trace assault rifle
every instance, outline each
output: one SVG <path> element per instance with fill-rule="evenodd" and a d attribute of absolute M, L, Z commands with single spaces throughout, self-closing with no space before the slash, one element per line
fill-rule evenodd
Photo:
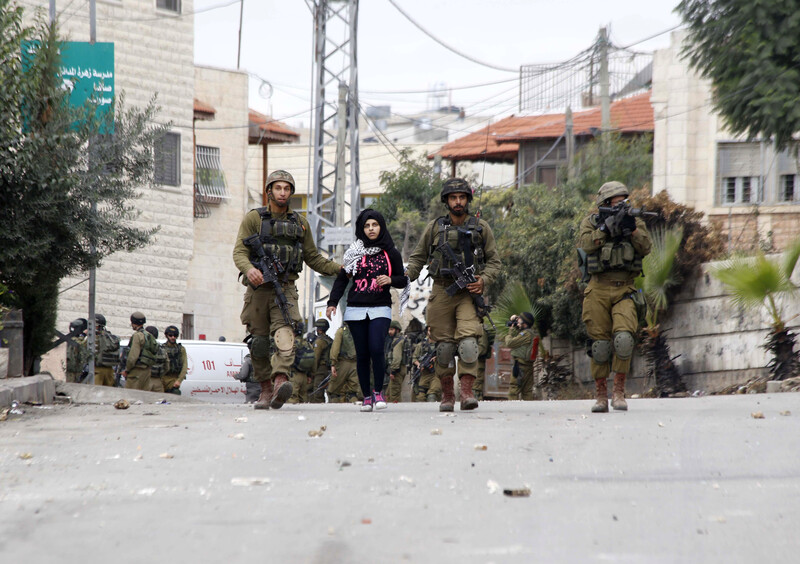
<path fill-rule="evenodd" d="M 657 217 L 658 213 L 647 211 L 643 208 L 632 208 L 629 201 L 625 200 L 613 206 L 598 206 L 599 221 L 604 224 L 610 237 L 628 236 L 630 232 L 622 227 L 623 220 L 627 217 L 635 218 L 638 217 Z"/>
<path fill-rule="evenodd" d="M 275 291 L 275 302 L 280 309 L 283 317 L 286 322 L 294 331 L 296 327 L 290 312 L 290 306 L 283 290 L 279 276 L 285 272 L 283 265 L 272 254 L 265 250 L 261 243 L 259 236 L 255 234 L 242 240 L 245 246 L 249 248 L 257 257 L 255 261 L 251 259 L 251 263 L 261 272 L 264 280 L 263 284 L 271 283 Z"/>
<path fill-rule="evenodd" d="M 309 400 L 318 393 L 322 390 L 326 388 L 332 376 L 332 372 L 329 371 L 325 378 L 322 381 L 318 387 L 312 392 L 308 394 Z"/>
<path fill-rule="evenodd" d="M 423 370 L 427 372 L 434 372 L 434 359 L 436 355 L 436 350 L 435 348 L 430 351 L 419 358 L 419 366 L 414 368 L 412 372 L 412 376 L 410 382 L 412 386 L 417 383 Z"/>
<path fill-rule="evenodd" d="M 452 266 L 449 270 L 450 275 L 454 277 L 454 283 L 447 287 L 445 290 L 448 295 L 452 297 L 460 290 L 466 288 L 468 284 L 476 282 L 474 265 L 467 266 L 459 259 L 450 246 L 446 240 L 436 248 L 441 252 L 451 261 Z M 485 302 L 482 295 L 469 292 L 470 296 L 475 306 L 477 314 L 481 319 L 488 318 L 493 328 L 495 327 L 494 323 L 489 315 L 491 308 Z"/>

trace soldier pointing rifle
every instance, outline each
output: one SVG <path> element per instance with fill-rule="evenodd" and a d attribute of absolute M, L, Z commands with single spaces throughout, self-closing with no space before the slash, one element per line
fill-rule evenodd
<path fill-rule="evenodd" d="M 629 193 L 627 187 L 619 182 L 613 181 L 602 184 L 597 195 L 598 213 L 587 217 L 581 222 L 578 248 L 585 274 L 591 277 L 584 296 L 582 317 L 590 340 L 591 371 L 596 387 L 596 401 L 591 412 L 608 412 L 607 378 L 611 375 L 614 382 L 612 406 L 615 410 L 628 410 L 624 395 L 626 375 L 629 371 L 638 327 L 636 308 L 633 299 L 637 296 L 634 280 L 642 271 L 642 260 L 651 250 L 651 241 L 643 220 L 625 204 Z"/>
<path fill-rule="evenodd" d="M 454 392 L 455 356 L 459 356 L 459 371 L 461 391 L 461 410 L 470 410 L 478 407 L 472 388 L 478 368 L 479 347 L 478 340 L 482 332 L 482 316 L 487 313 L 482 296 L 486 287 L 499 273 L 501 266 L 493 233 L 488 223 L 469 214 L 468 206 L 474 197 L 468 182 L 460 178 L 451 178 L 444 182 L 441 193 L 441 201 L 447 206 L 448 214 L 429 223 L 410 258 L 407 272 L 411 281 L 416 280 L 425 264 L 434 282 L 426 312 L 426 320 L 431 329 L 431 338 L 436 344 L 436 374 L 441 381 L 443 394 L 440 411 L 453 411 L 455 400 Z"/>
<path fill-rule="evenodd" d="M 253 366 L 253 380 L 261 384 L 261 392 L 254 409 L 278 409 L 292 396 L 292 385 L 289 381 L 295 357 L 295 345 L 293 324 L 301 320 L 297 306 L 298 294 L 295 284 L 304 263 L 321 274 L 335 276 L 341 268 L 340 264 L 322 257 L 314 243 L 309 224 L 303 216 L 291 210 L 289 204 L 290 197 L 296 191 L 293 176 L 286 171 L 278 170 L 269 175 L 265 188 L 269 205 L 248 211 L 240 226 L 233 252 L 233 260 L 241 274 L 243 284 L 247 285 L 241 319 L 253 337 L 251 345 L 251 359 Z M 271 356 L 270 343 L 272 335 L 276 351 Z M 254 244 L 253 235 L 258 236 Z M 245 241 L 251 242 L 249 248 Z"/>

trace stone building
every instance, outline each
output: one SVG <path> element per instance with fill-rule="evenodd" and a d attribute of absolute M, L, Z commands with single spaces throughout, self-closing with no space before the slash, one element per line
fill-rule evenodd
<path fill-rule="evenodd" d="M 783 250 L 791 240 L 800 234 L 800 180 L 795 157 L 785 151 L 777 153 L 768 139 L 746 140 L 727 131 L 723 119 L 714 112 L 710 82 L 701 78 L 680 55 L 685 35 L 683 31 L 672 32 L 670 47 L 656 52 L 654 59 L 652 102 L 655 114 L 653 181 L 654 193 L 666 189 L 673 199 L 705 213 L 710 221 L 716 224 L 727 237 L 730 248 Z"/>

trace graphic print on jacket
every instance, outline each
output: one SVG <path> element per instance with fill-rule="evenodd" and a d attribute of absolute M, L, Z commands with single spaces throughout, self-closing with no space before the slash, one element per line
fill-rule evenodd
<path fill-rule="evenodd" d="M 384 249 L 383 253 L 378 253 L 374 255 L 365 255 L 363 256 L 356 275 L 353 280 L 355 292 L 360 294 L 381 293 L 382 287 L 377 284 L 377 277 L 381 275 L 387 275 L 391 277 L 391 264 L 387 253 Z"/>

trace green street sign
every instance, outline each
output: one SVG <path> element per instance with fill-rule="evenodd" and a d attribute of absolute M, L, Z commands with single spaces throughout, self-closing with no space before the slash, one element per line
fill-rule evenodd
<path fill-rule="evenodd" d="M 96 105 L 99 117 L 111 110 L 114 98 L 115 65 L 114 60 L 114 43 L 107 42 L 103 43 L 73 42 L 61 42 L 60 50 L 61 58 L 60 76 L 63 80 L 63 86 L 70 91 L 69 103 L 74 108 L 82 107 L 87 101 Z M 30 61 L 35 55 L 39 45 L 37 41 L 24 41 L 22 45 L 23 69 L 30 68 Z"/>

